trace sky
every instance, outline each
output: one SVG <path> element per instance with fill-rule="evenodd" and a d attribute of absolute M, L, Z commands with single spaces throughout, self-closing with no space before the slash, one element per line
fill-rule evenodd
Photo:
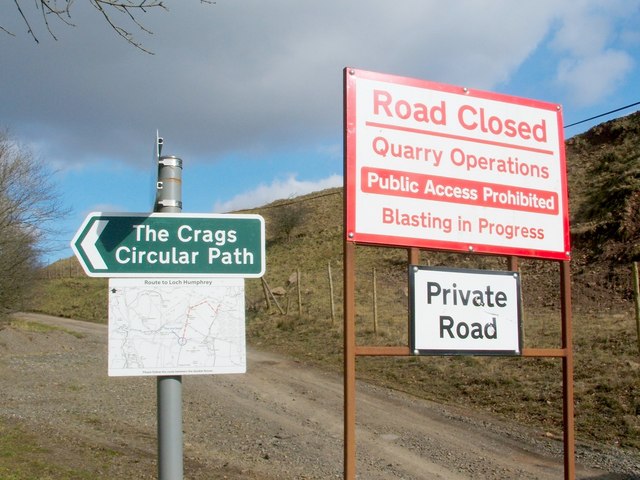
<path fill-rule="evenodd" d="M 346 0 L 303 1 L 297 0 L 218 0 L 213 5 L 194 0 L 165 0 L 166 10 L 151 8 L 135 17 L 150 33 L 143 31 L 124 16 L 115 14 L 111 19 L 128 31 L 153 55 L 139 50 L 120 38 L 89 2 L 73 2 L 69 20 L 73 27 L 49 17 L 50 35 L 32 1 L 20 2 L 38 40 L 29 35 L 14 2 L 1 2 L 0 11 L 0 126 L 40 159 L 69 214 L 58 221 L 59 234 L 49 239 L 52 250 L 41 259 L 46 263 L 71 256 L 70 240 L 89 212 L 151 212 L 157 171 L 153 154 L 157 132 L 164 140 L 163 155 L 178 155 L 183 161 L 183 211 L 190 213 L 225 213 L 342 185 L 343 165 L 343 68 L 348 67 L 433 81 L 561 104 L 566 125 L 640 101 L 640 0 L 450 0 Z M 632 113 L 638 106 L 565 129 L 567 139 L 601 122 Z"/>

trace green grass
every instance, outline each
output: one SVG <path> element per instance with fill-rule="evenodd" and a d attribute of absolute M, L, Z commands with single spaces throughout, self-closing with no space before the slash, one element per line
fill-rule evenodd
<path fill-rule="evenodd" d="M 83 338 L 83 335 L 75 331 L 52 325 L 48 325 L 38 322 L 27 321 L 22 319 L 16 319 L 14 318 L 9 321 L 10 325 L 14 327 L 22 330 L 27 332 L 40 333 L 46 333 L 56 331 L 61 331 L 69 334 L 77 338 Z"/>
<path fill-rule="evenodd" d="M 0 479 L 7 480 L 88 480 L 97 478 L 95 474 L 81 468 L 77 469 L 68 466 L 65 456 L 57 455 L 45 445 L 41 444 L 41 439 L 29 433 L 27 428 L 15 423 L 0 419 Z"/>
<path fill-rule="evenodd" d="M 359 357 L 357 361 L 357 377 L 437 402 L 487 411 L 509 420 L 515 420 L 539 430 L 562 437 L 562 366 L 560 359 L 511 357 L 425 356 L 421 357 Z M 640 364 L 634 334 L 634 322 L 630 314 L 616 321 L 616 335 L 601 326 L 612 320 L 605 316 L 581 316 L 576 319 L 579 327 L 575 332 L 574 353 L 575 422 L 577 439 L 640 450 Z M 280 314 L 250 316 L 248 324 L 249 342 L 259 347 L 290 355 L 302 361 L 338 372 L 342 370 L 342 328 L 325 320 L 292 316 L 285 321 Z M 551 330 L 555 316 L 549 313 L 545 327 L 532 321 L 526 344 L 532 347 L 555 347 L 560 339 Z M 359 327 L 358 344 L 394 344 L 403 326 L 386 324 L 376 337 L 371 330 Z"/>
<path fill-rule="evenodd" d="M 261 280 L 246 280 L 247 334 L 249 343 L 261 348 L 287 354 L 302 361 L 338 372 L 342 370 L 342 304 L 343 288 L 341 188 L 272 204 L 252 211 L 265 216 L 267 235 L 267 269 L 265 279 L 272 288 L 281 287 L 288 293 L 278 299 L 283 309 L 289 304 L 289 315 L 284 315 L 272 304 L 268 309 Z M 632 307 L 630 265 L 593 263 L 586 252 L 576 248 L 572 253 L 571 269 L 572 273 L 576 433 L 578 439 L 640 450 L 640 362 Z M 561 359 L 432 356 L 416 358 L 357 358 L 357 374 L 360 378 L 442 403 L 486 411 L 559 436 L 562 430 Z M 358 246 L 356 250 L 356 343 L 363 345 L 407 345 L 407 251 L 402 249 Z M 560 305 L 559 270 L 556 262 L 521 259 L 519 263 L 522 282 L 525 346 L 532 348 L 556 348 L 560 346 Z M 36 311 L 100 322 L 106 322 L 107 280 L 75 277 L 44 280 Z M 421 252 L 420 263 L 424 265 L 500 270 L 506 269 L 506 258 L 438 252 Z M 304 221 L 299 223 L 285 236 L 277 228 L 278 210 L 288 208 L 297 202 L 304 203 Z M 373 320 L 372 272 L 375 267 L 378 297 L 378 323 L 375 329 Z M 301 272 L 302 315 L 298 315 L 297 286 L 290 281 L 297 270 Z M 336 318 L 332 324 L 328 270 L 331 266 Z"/>
<path fill-rule="evenodd" d="M 107 302 L 108 294 L 107 287 L 108 283 L 107 279 L 97 278 L 76 277 L 72 278 L 56 278 L 44 280 L 37 285 L 35 299 L 31 309 L 36 312 L 68 318 L 80 319 L 97 323 L 106 323 L 107 317 Z"/>
<path fill-rule="evenodd" d="M 247 329 L 248 341 L 257 347 L 287 354 L 300 360 L 338 372 L 342 370 L 342 300 L 343 288 L 340 220 L 326 213 L 339 211 L 340 191 L 328 195 L 303 197 L 311 219 L 283 238 L 273 231 L 267 235 L 267 281 L 271 288 L 283 287 L 287 294 L 278 300 L 284 310 L 289 304 L 289 315 L 282 315 L 273 303 L 268 310 L 261 279 L 246 280 Z M 582 263 L 577 251 L 572 263 L 576 434 L 578 439 L 640 449 L 640 361 L 630 298 L 627 289 L 627 268 L 604 272 L 597 266 Z M 558 435 L 562 433 L 561 359 L 432 356 L 416 358 L 358 358 L 356 375 L 360 378 L 442 403 L 483 410 Z M 363 345 L 407 345 L 407 253 L 403 249 L 358 247 L 356 253 L 356 325 L 357 343 Z M 525 346 L 532 348 L 556 348 L 560 346 L 559 275 L 555 262 L 521 260 Z M 77 277 L 43 280 L 41 301 L 34 309 L 46 313 L 102 322 L 106 322 L 107 286 L 106 280 Z M 420 260 L 423 264 L 496 269 L 506 269 L 506 260 L 496 257 L 423 252 Z M 378 300 L 378 325 L 374 330 L 373 317 L 372 272 L 376 268 Z M 291 283 L 292 276 L 299 269 L 301 273 L 302 316 L 298 315 L 297 286 Z M 336 318 L 331 322 L 328 269 L 331 264 Z M 264 210 L 269 232 L 269 216 L 276 206 Z"/>

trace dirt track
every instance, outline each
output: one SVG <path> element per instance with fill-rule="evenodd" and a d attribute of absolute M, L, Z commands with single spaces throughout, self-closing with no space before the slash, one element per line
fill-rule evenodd
<path fill-rule="evenodd" d="M 24 319 L 57 325 L 81 334 L 80 338 L 64 332 L 29 333 L 11 328 L 0 329 L 0 411 L 3 421 L 19 424 L 37 435 L 43 445 L 69 465 L 95 472 L 96 478 L 156 479 L 156 380 L 152 377 L 109 378 L 106 374 L 107 337 L 106 326 L 30 314 L 20 314 Z M 342 377 L 315 370 L 277 355 L 250 350 L 246 375 L 183 376 L 184 479 L 317 479 L 342 478 Z M 359 383 L 357 397 L 357 471 L 359 479 L 563 479 L 562 442 L 467 412 L 463 412 L 369 385 Z M 640 458 L 579 448 L 577 479 L 640 479 Z"/>

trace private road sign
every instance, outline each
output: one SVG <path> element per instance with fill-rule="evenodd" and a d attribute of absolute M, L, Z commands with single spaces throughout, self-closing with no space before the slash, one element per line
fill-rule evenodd
<path fill-rule="evenodd" d="M 256 215 L 225 214 L 117 213 L 93 212 L 89 214 L 72 240 L 71 247 L 88 276 L 96 277 L 137 277 L 216 276 L 254 278 L 261 277 L 265 270 L 265 230 L 263 217 Z"/>
<path fill-rule="evenodd" d="M 413 265 L 410 269 L 410 344 L 415 354 L 450 354 L 519 355 L 522 351 L 521 300 L 519 274 L 515 272 L 461 269 L 417 266 Z"/>

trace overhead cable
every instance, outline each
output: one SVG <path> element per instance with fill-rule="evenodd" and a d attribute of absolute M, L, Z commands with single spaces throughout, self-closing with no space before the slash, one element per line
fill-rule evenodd
<path fill-rule="evenodd" d="M 564 128 L 567 128 L 599 118 L 628 108 L 638 105 L 640 105 L 640 101 L 633 103 L 613 110 L 594 116 L 574 123 L 570 124 L 564 126 Z"/>

